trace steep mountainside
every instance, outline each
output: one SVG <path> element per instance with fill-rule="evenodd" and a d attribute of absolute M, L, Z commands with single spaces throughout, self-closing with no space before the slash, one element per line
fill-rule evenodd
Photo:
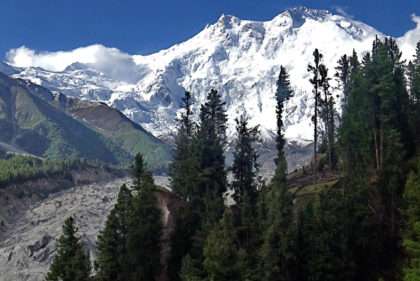
<path fill-rule="evenodd" d="M 24 152 L 41 157 L 47 157 L 53 159 L 76 158 L 84 158 L 117 165 L 129 163 L 133 155 L 138 152 L 144 153 L 151 166 L 156 169 L 158 165 L 165 165 L 169 158 L 169 152 L 168 147 L 148 133 L 139 125 L 135 124 L 118 111 L 103 104 L 81 102 L 76 99 L 69 99 L 62 95 L 54 95 L 46 89 L 23 80 L 12 79 L 5 75 L 0 74 L 0 128 L 1 132 L 0 143 L 3 150 L 14 150 L 18 152 Z M 96 115 L 97 110 L 101 113 Z"/>

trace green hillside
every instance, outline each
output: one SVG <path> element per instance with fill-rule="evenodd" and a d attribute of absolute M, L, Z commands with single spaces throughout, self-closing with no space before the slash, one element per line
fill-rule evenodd
<path fill-rule="evenodd" d="M 143 152 L 151 168 L 162 168 L 170 157 L 169 149 L 161 142 L 143 130 L 140 126 L 133 124 L 119 112 L 104 105 L 92 103 L 87 103 L 83 106 L 83 102 L 76 100 L 68 100 L 63 96 L 59 95 L 55 96 L 46 89 L 32 84 L 26 81 L 12 79 L 4 75 L 0 75 L 0 143 L 4 144 L 37 156 L 55 160 L 83 158 L 111 164 L 124 166 L 128 164 L 137 152 Z M 85 114 L 79 114 L 80 107 L 84 109 Z M 114 122 L 115 116 L 118 116 L 120 121 Z M 99 124 L 108 124 L 102 128 Z M 104 108 L 98 112 L 96 108 Z"/>

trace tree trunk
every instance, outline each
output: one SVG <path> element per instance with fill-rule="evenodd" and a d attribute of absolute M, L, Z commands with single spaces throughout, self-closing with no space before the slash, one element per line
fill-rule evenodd
<path fill-rule="evenodd" d="M 377 133 L 376 129 L 373 129 L 374 140 L 375 152 L 375 159 L 376 169 L 378 170 L 380 165 L 379 162 L 380 164 L 379 157 L 379 150 Z"/>

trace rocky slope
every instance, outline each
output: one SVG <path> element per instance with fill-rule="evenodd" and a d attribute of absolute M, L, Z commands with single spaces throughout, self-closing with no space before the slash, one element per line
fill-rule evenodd
<path fill-rule="evenodd" d="M 128 178 L 113 179 L 107 182 L 75 186 L 75 187 L 51 194 L 47 198 L 28 204 L 27 209 L 24 213 L 16 217 L 13 223 L 3 235 L 3 239 L 0 239 L 0 281 L 42 281 L 55 252 L 55 241 L 61 233 L 64 220 L 70 216 L 74 216 L 79 227 L 82 238 L 92 257 L 95 255 L 95 242 L 98 233 L 105 223 L 106 217 L 114 204 L 120 185 L 130 182 Z M 166 244 L 173 226 L 173 214 L 178 205 L 176 198 L 168 192 L 162 191 L 158 193 L 159 203 L 164 215 L 163 221 L 165 225 L 164 234 L 162 238 L 162 243 Z M 164 183 L 164 178 L 157 178 L 158 185 Z M 163 247 L 167 252 L 167 246 Z"/>

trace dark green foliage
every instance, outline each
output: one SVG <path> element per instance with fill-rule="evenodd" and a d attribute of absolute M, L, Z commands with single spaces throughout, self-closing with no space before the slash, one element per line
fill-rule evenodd
<path fill-rule="evenodd" d="M 201 270 L 196 267 L 202 267 L 198 265 L 197 265 L 195 261 L 189 256 L 191 255 L 187 255 L 182 261 L 182 265 L 180 273 L 180 280 L 185 281 L 201 281 L 205 279 L 203 279 Z"/>
<path fill-rule="evenodd" d="M 196 129 L 192 119 L 192 113 L 191 109 L 192 103 L 192 97 L 189 92 L 185 92 L 185 95 L 183 99 L 183 112 L 179 120 L 179 124 L 177 134 L 175 141 L 175 149 L 174 158 L 170 168 L 171 189 L 187 201 L 191 201 L 197 192 L 196 188 L 198 184 L 199 171 L 199 161 L 197 155 L 197 150 Z"/>
<path fill-rule="evenodd" d="M 346 110 L 343 114 L 339 137 L 342 155 L 342 165 L 345 178 L 342 182 L 345 196 L 347 217 L 345 221 L 346 229 L 355 229 L 360 233 L 359 237 L 348 234 L 348 244 L 347 248 L 351 255 L 350 259 L 354 267 L 353 273 L 360 279 L 371 280 L 381 278 L 388 280 L 394 280 L 400 276 L 399 267 L 402 255 L 401 234 L 401 214 L 402 194 L 405 178 L 405 165 L 407 157 L 413 153 L 413 147 L 408 113 L 409 105 L 409 100 L 404 73 L 404 67 L 400 60 L 401 54 L 394 40 L 388 38 L 381 42 L 378 38 L 373 45 L 372 54 L 365 54 L 361 66 L 355 58 L 350 60 L 352 66 Z"/>
<path fill-rule="evenodd" d="M 339 86 L 342 92 L 342 100 L 341 98 L 342 112 L 346 111 L 346 107 L 348 102 L 349 88 L 351 69 L 350 60 L 348 56 L 347 55 L 343 55 L 339 60 L 337 63 L 339 65 L 335 68 L 336 72 L 335 76 L 339 82 Z"/>
<path fill-rule="evenodd" d="M 405 220 L 404 245 L 408 259 L 406 264 L 403 269 L 403 276 L 404 281 L 415 281 L 420 280 L 420 161 L 418 161 L 417 167 L 415 172 L 411 172 L 406 183 L 404 195 L 405 206 L 404 210 Z"/>
<path fill-rule="evenodd" d="M 229 210 L 226 210 L 222 219 L 210 232 L 207 238 L 204 248 L 204 267 L 207 273 L 209 280 L 217 281 L 234 280 L 240 280 L 240 272 L 238 266 L 238 246 L 236 240 L 236 235 L 232 220 L 232 216 Z"/>
<path fill-rule="evenodd" d="M 98 252 L 96 262 L 96 279 L 99 281 L 123 281 L 128 280 L 129 274 L 131 270 L 128 266 L 128 251 L 127 247 L 128 243 L 128 230 L 129 225 L 128 220 L 132 210 L 132 194 L 124 184 L 120 189 L 118 196 L 117 202 L 108 217 L 104 230 L 102 230 L 98 237 L 97 248 Z"/>
<path fill-rule="evenodd" d="M 281 160 L 285 158 L 284 153 L 285 141 L 283 132 L 284 130 L 283 114 L 285 103 L 293 96 L 293 92 L 290 85 L 289 76 L 287 72 L 285 67 L 280 66 L 280 73 L 277 81 L 276 98 L 276 115 L 277 127 L 276 144 L 277 154 L 276 163 Z"/>
<path fill-rule="evenodd" d="M 132 167 L 133 187 L 139 194 L 142 188 L 146 188 L 146 189 L 152 186 L 153 186 L 153 181 L 152 174 L 147 170 L 147 166 L 143 155 L 139 153 L 135 156 L 134 160 L 134 164 Z"/>
<path fill-rule="evenodd" d="M 264 231 L 261 238 L 262 242 L 259 252 L 259 271 L 261 275 L 259 280 L 295 280 L 297 272 L 296 269 L 297 264 L 295 246 L 296 238 L 293 208 L 293 198 L 287 189 L 287 163 L 285 157 L 284 150 L 285 142 L 283 134 L 283 114 L 284 102 L 288 100 L 292 94 L 286 71 L 282 66 L 277 86 L 278 86 L 276 94 L 277 100 L 277 157 L 275 161 L 276 165 L 275 173 L 270 185 L 262 190 L 261 199 L 264 203 L 262 214 L 259 219 L 264 220 L 260 223 Z"/>
<path fill-rule="evenodd" d="M 366 172 L 367 168 L 373 160 L 369 152 L 372 140 L 372 134 L 366 134 L 369 130 L 369 125 L 367 121 L 369 118 L 368 104 L 368 100 L 366 92 L 367 83 L 363 76 L 363 71 L 360 69 L 357 57 L 352 56 L 350 60 L 352 61 L 352 73 L 349 85 L 349 93 L 346 106 L 346 110 L 342 116 L 342 124 L 339 130 L 339 137 L 342 161 L 343 169 L 346 175 L 351 178 L 355 175 Z M 353 164 L 357 162 L 357 166 Z"/>
<path fill-rule="evenodd" d="M 170 253 L 169 273 L 174 279 L 193 280 L 190 278 L 204 278 L 205 274 L 203 266 L 203 250 L 205 239 L 209 230 L 219 220 L 223 213 L 223 194 L 227 188 L 227 182 L 224 151 L 226 143 L 226 123 L 227 119 L 223 101 L 217 91 L 213 90 L 207 95 L 207 101 L 201 106 L 199 123 L 197 129 L 192 121 L 191 102 L 191 95 L 187 92 L 183 100 L 183 112 L 179 124 L 176 141 L 175 158 L 170 170 L 172 188 L 190 205 L 180 211 L 180 217 L 175 230 L 172 239 L 172 247 L 177 250 Z M 183 256 L 184 263 L 179 264 Z"/>
<path fill-rule="evenodd" d="M 332 93 L 330 89 L 330 79 L 328 75 L 328 68 L 324 65 L 320 65 L 320 71 L 322 91 L 323 95 L 321 95 L 320 101 L 320 117 L 323 122 L 324 131 L 322 132 L 323 136 L 323 143 L 325 143 L 327 147 L 328 163 L 328 167 L 331 169 L 335 169 L 336 164 L 335 141 L 336 136 L 335 133 L 335 120 L 336 112 L 334 107 L 335 103 Z"/>
<path fill-rule="evenodd" d="M 211 90 L 207 97 L 206 102 L 201 106 L 200 113 L 200 122 L 198 130 L 198 154 L 200 166 L 200 181 L 198 191 L 202 198 L 199 207 L 205 215 L 201 217 L 204 218 L 207 224 L 211 224 L 217 221 L 223 215 L 223 202 L 222 195 L 227 189 L 227 179 L 225 167 L 225 160 L 224 151 L 226 144 L 226 126 L 227 118 L 225 110 L 225 105 L 220 94 L 216 90 Z"/>
<path fill-rule="evenodd" d="M 418 125 L 420 122 L 420 42 L 419 42 L 416 49 L 416 53 L 412 62 L 409 63 L 408 68 L 408 74 L 407 74 L 409 82 L 410 96 L 410 124 L 416 146 L 418 150 L 420 146 L 420 130 Z M 418 156 L 419 155 L 419 151 L 417 151 Z"/>
<path fill-rule="evenodd" d="M 260 271 L 262 275 L 261 280 L 295 280 L 296 274 L 296 263 L 297 265 L 295 244 L 295 228 L 293 214 L 292 198 L 285 188 L 279 190 L 272 186 L 273 190 L 267 194 L 269 202 L 268 216 L 263 237 L 263 243 L 260 252 Z"/>
<path fill-rule="evenodd" d="M 233 180 L 231 186 L 234 191 L 234 196 L 236 203 L 240 205 L 244 200 L 245 195 L 252 205 L 255 205 L 257 194 L 257 179 L 259 168 L 257 160 L 258 156 L 255 146 L 259 136 L 258 126 L 250 128 L 248 124 L 248 117 L 245 115 L 241 115 L 239 119 L 236 119 L 236 132 L 237 136 L 235 144 L 234 158 L 232 168 Z"/>
<path fill-rule="evenodd" d="M 49 271 L 46 276 L 46 281 L 89 281 L 90 279 L 91 270 L 89 256 L 85 251 L 81 242 L 77 234 L 77 229 L 74 223 L 74 219 L 70 216 L 65 222 L 63 226 L 63 233 L 57 242 L 57 251 Z"/>
<path fill-rule="evenodd" d="M 150 173 L 147 169 L 142 155 L 138 154 L 135 158 L 134 164 L 132 168 L 133 182 L 133 186 L 130 190 L 124 185 L 121 187 L 116 204 L 109 215 L 104 229 L 100 234 L 98 238 L 98 255 L 96 263 L 96 267 L 97 271 L 96 280 L 103 281 L 122 281 L 155 280 L 161 272 L 161 251 L 162 221 L 162 214 L 159 208 L 156 196 L 157 191 Z"/>
<path fill-rule="evenodd" d="M 160 240 L 162 232 L 162 214 L 158 206 L 153 180 L 150 174 L 145 168 L 145 164 L 141 155 L 136 155 L 135 164 L 133 168 L 134 172 L 134 184 L 133 188 L 136 192 L 132 201 L 132 209 L 128 218 L 127 250 L 128 248 L 127 268 L 129 271 L 129 278 L 126 280 L 154 280 L 160 271 L 161 267 L 160 259 L 161 247 Z"/>
<path fill-rule="evenodd" d="M 231 185 L 234 194 L 235 206 L 234 210 L 236 210 L 235 215 L 236 242 L 239 248 L 237 265 L 241 276 L 241 280 L 256 280 L 257 274 L 257 267 L 255 266 L 258 262 L 258 258 L 256 254 L 260 243 L 260 234 L 261 232 L 259 219 L 257 215 L 257 205 L 259 189 L 259 175 L 258 154 L 256 150 L 256 144 L 259 140 L 259 132 L 258 127 L 249 127 L 248 122 L 248 118 L 244 113 L 236 122 L 237 124 L 236 129 L 237 137 L 235 141 L 233 166 L 232 167 L 232 173 L 233 179 Z"/>
<path fill-rule="evenodd" d="M 175 148 L 174 159 L 170 167 L 170 178 L 171 188 L 183 199 L 189 204 L 181 208 L 178 212 L 174 231 L 171 238 L 171 251 L 168 263 L 168 272 L 170 280 L 178 280 L 181 278 L 186 279 L 179 274 L 184 256 L 190 251 L 193 243 L 193 238 L 200 226 L 201 222 L 201 217 L 204 211 L 203 206 L 204 195 L 199 188 L 201 172 L 200 163 L 198 153 L 197 129 L 192 119 L 192 113 L 191 109 L 192 103 L 192 95 L 186 91 L 183 100 L 183 111 L 179 120 L 179 124 L 175 141 Z M 190 255 L 189 260 L 185 266 L 189 267 L 193 261 Z M 189 271 L 190 269 L 185 267 L 183 271 Z M 194 258 L 200 259 L 200 253 L 197 258 L 194 254 Z"/>
<path fill-rule="evenodd" d="M 318 125 L 319 127 L 318 120 L 319 110 L 321 95 L 321 90 L 323 82 L 322 80 L 321 73 L 322 61 L 323 55 L 316 48 L 313 53 L 314 60 L 313 65 L 309 64 L 308 67 L 308 71 L 312 76 L 309 81 L 313 85 L 314 105 L 314 114 L 312 118 L 314 125 L 314 150 L 313 152 L 314 156 L 313 167 L 313 171 L 315 182 L 317 179 L 317 163 L 318 141 L 319 136 Z"/>
<path fill-rule="evenodd" d="M 190 267 L 193 261 L 190 255 L 188 254 L 191 249 L 193 242 L 193 238 L 197 229 L 197 225 L 199 224 L 199 220 L 197 216 L 193 211 L 191 205 L 187 205 L 181 207 L 177 212 L 176 217 L 175 228 L 173 233 L 171 237 L 171 241 L 170 245 L 171 249 L 169 258 L 168 259 L 168 273 L 169 279 L 174 281 L 183 279 L 181 280 L 187 280 L 186 277 L 182 277 L 180 272 L 183 267 L 183 260 L 186 259 L 186 264 L 183 270 L 186 272 L 190 271 Z M 186 255 L 189 255 L 187 259 Z"/>

